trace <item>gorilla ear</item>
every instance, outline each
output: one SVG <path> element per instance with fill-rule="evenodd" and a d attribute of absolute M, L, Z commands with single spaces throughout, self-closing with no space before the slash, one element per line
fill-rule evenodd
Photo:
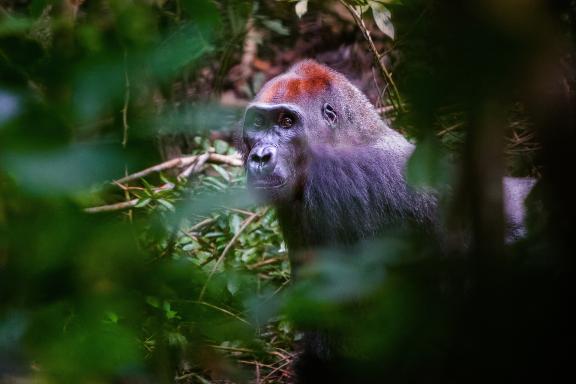
<path fill-rule="evenodd" d="M 334 125 L 337 123 L 338 117 L 336 112 L 333 107 L 329 104 L 325 103 L 322 108 L 322 112 L 323 116 L 328 122 L 330 125 Z"/>

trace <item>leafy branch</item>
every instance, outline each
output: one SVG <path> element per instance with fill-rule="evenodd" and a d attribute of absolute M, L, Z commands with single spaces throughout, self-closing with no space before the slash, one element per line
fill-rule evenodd
<path fill-rule="evenodd" d="M 179 169 L 183 170 L 177 175 L 177 180 L 186 180 L 192 175 L 200 172 L 206 163 L 219 164 L 224 164 L 235 167 L 241 167 L 243 163 L 239 155 L 225 155 L 207 152 L 199 155 L 195 155 L 176 158 L 156 165 L 114 181 L 111 183 L 125 190 L 130 189 L 124 184 L 140 179 L 151 174 L 171 169 Z M 136 207 L 142 200 L 137 198 L 130 200 L 108 205 L 86 208 L 84 212 L 91 213 L 96 213 L 116 211 Z M 156 195 L 162 192 L 172 190 L 177 185 L 171 182 L 167 182 L 162 185 L 151 189 L 151 194 Z"/>
<path fill-rule="evenodd" d="M 352 16 L 367 42 L 383 77 L 384 77 L 389 85 L 386 89 L 386 91 L 392 104 L 397 112 L 404 112 L 404 106 L 400 94 L 391 74 L 383 63 L 381 59 L 383 55 L 379 53 L 375 45 L 370 32 L 362 17 L 365 11 L 367 6 L 370 6 L 377 26 L 386 34 L 393 39 L 394 37 L 394 30 L 390 22 L 390 12 L 379 2 L 373 1 L 369 1 L 364 5 L 351 5 L 349 1 L 343 0 L 339 0 L 342 5 L 347 9 Z"/>

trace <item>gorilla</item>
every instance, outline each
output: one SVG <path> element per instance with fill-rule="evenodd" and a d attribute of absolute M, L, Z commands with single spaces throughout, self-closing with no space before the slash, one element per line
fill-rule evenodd
<path fill-rule="evenodd" d="M 307 261 L 310 251 L 321 247 L 350 246 L 362 241 L 376 238 L 388 230 L 408 227 L 417 228 L 435 237 L 440 232 L 437 215 L 438 197 L 434 191 L 414 189 L 407 184 L 404 174 L 405 166 L 415 147 L 406 138 L 386 125 L 364 94 L 339 73 L 312 60 L 306 60 L 296 64 L 287 72 L 272 79 L 265 84 L 245 112 L 240 146 L 244 156 L 248 187 L 276 208 L 294 272 Z M 512 241 L 524 235 L 524 200 L 535 182 L 530 179 L 507 178 L 503 181 L 504 209 L 507 225 L 506 241 Z M 299 377 L 300 382 L 313 382 L 313 380 Z"/>

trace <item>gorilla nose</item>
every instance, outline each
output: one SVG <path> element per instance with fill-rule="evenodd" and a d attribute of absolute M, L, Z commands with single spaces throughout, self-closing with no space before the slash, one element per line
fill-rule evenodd
<path fill-rule="evenodd" d="M 267 146 L 260 146 L 253 149 L 250 153 L 248 161 L 249 171 L 257 175 L 267 175 L 271 173 L 275 169 L 277 158 L 277 147 L 269 145 Z"/>

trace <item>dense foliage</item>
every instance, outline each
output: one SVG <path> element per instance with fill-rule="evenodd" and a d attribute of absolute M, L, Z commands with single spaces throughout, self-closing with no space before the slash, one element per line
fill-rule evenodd
<path fill-rule="evenodd" d="M 294 349 L 301 335 L 293 328 L 320 323 L 352 339 L 351 356 L 376 356 L 401 378 L 445 377 L 462 378 L 482 366 L 484 379 L 497 370 L 530 374 L 538 361 L 544 372 L 558 362 L 557 375 L 566 370 L 557 354 L 558 339 L 572 340 L 573 325 L 565 313 L 570 282 L 568 192 L 561 188 L 574 136 L 574 89 L 572 42 L 576 6 L 570 0 L 549 6 L 507 5 L 477 0 L 471 8 L 454 1 L 320 1 L 100 0 L 10 0 L 0 2 L 0 380 L 37 379 L 41 382 L 289 382 Z M 357 249 L 352 258 L 338 250 L 322 250 L 297 285 L 290 284 L 290 265 L 273 209 L 259 206 L 245 190 L 241 161 L 233 146 L 233 131 L 245 104 L 268 77 L 284 69 L 290 61 L 334 42 L 289 45 L 301 31 L 318 19 L 323 28 L 363 47 L 357 61 L 368 60 L 375 84 L 394 78 L 376 97 L 389 121 L 419 143 L 406 174 L 412 185 L 438 187 L 446 201 L 444 215 L 449 226 L 470 231 L 468 245 L 448 244 L 448 252 L 440 256 L 409 233 L 395 233 Z M 498 183 L 505 171 L 520 176 L 543 176 L 531 214 L 529 237 L 511 247 L 498 236 L 503 224 L 495 196 L 483 193 Z M 356 310 L 359 302 L 371 307 L 368 313 Z M 254 56 L 253 45 L 260 45 L 260 58 Z M 381 54 L 378 64 L 372 66 L 373 54 Z M 352 9 L 360 22 L 345 11 Z"/>

